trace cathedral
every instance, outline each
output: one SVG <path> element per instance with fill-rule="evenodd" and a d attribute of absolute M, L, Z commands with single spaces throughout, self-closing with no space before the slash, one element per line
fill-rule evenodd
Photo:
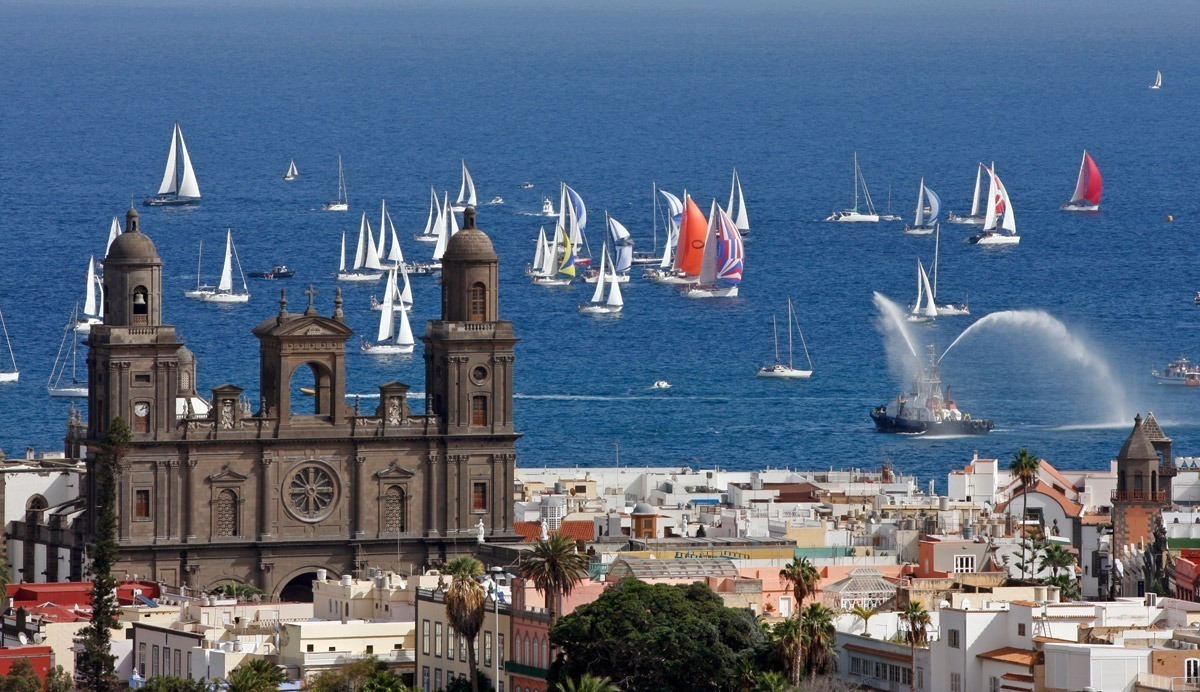
<path fill-rule="evenodd" d="M 213 387 L 207 400 L 198 393 L 196 359 L 164 320 L 162 261 L 133 208 L 126 215 L 126 230 L 113 242 L 104 263 L 104 323 L 93 327 L 88 340 L 88 416 L 68 429 L 68 451 L 95 464 L 95 448 L 117 416 L 129 422 L 134 445 L 117 470 L 117 508 L 120 561 L 116 572 L 204 590 L 229 582 L 252 584 L 274 598 L 311 599 L 310 583 L 318 569 L 363 576 L 371 566 L 409 573 L 473 550 L 480 535 L 490 542 L 517 541 L 512 525 L 515 442 L 512 401 L 515 339 L 512 324 L 499 318 L 497 257 L 490 239 L 475 226 L 475 209 L 467 208 L 463 229 L 451 238 L 444 254 L 440 319 L 428 321 L 423 338 L 427 391 L 425 414 L 410 411 L 407 383 L 380 383 L 378 407 L 361 411 L 346 401 L 346 344 L 353 332 L 345 325 L 339 288 L 329 315 L 321 314 L 314 289 L 307 289 L 298 311 L 283 294 L 277 312 L 252 329 L 260 344 L 260 401 L 256 411 L 244 403 L 243 389 L 231 383 Z M 314 401 L 293 407 L 289 382 L 301 367 L 312 371 Z M 78 535 L 85 542 L 94 532 L 94 474 L 89 473 Z M 81 548 L 75 548 L 71 572 L 82 564 Z"/>

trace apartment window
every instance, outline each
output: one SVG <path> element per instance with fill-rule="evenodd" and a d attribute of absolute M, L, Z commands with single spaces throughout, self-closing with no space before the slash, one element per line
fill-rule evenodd
<path fill-rule="evenodd" d="M 488 401 L 486 395 L 474 395 L 471 399 L 471 426 L 486 426 L 489 424 L 488 415 Z"/>
<path fill-rule="evenodd" d="M 487 484 L 484 482 L 475 482 L 472 486 L 472 503 L 473 511 L 478 512 L 487 512 Z"/>
<path fill-rule="evenodd" d="M 172 676 L 171 661 L 171 649 L 164 646 L 163 653 L 163 672 L 165 676 Z"/>
<path fill-rule="evenodd" d="M 434 656 L 439 658 L 442 657 L 443 639 L 443 623 L 439 622 L 435 624 L 434 647 Z"/>
<path fill-rule="evenodd" d="M 426 619 L 423 621 L 422 630 L 422 653 L 429 656 L 430 652 L 429 640 L 430 636 L 430 621 Z"/>
<path fill-rule="evenodd" d="M 442 685 L 443 673 L 442 669 L 435 669 L 434 676 L 434 688 L 437 690 L 442 690 Z"/>
<path fill-rule="evenodd" d="M 306 651 L 309 652 L 314 652 L 314 645 L 309 643 L 306 647 Z"/>
<path fill-rule="evenodd" d="M 186 674 L 189 679 L 193 678 L 192 677 L 192 652 L 189 651 L 186 656 L 186 663 L 187 667 Z"/>
<path fill-rule="evenodd" d="M 505 664 L 505 634 L 499 634 L 498 644 L 499 642 L 498 653 L 498 667 L 503 668 Z"/>
<path fill-rule="evenodd" d="M 422 668 L 422 690 L 425 692 L 431 692 L 430 681 L 430 669 L 427 665 Z"/>
<path fill-rule="evenodd" d="M 851 657 L 850 662 L 850 674 L 859 674 L 861 670 L 861 659 L 857 657 Z"/>
<path fill-rule="evenodd" d="M 160 669 L 159 656 L 160 646 L 154 645 L 152 648 L 151 659 L 152 673 L 152 677 L 158 677 L 160 674 Z"/>
<path fill-rule="evenodd" d="M 134 518 L 146 520 L 150 518 L 150 489 L 135 489 L 134 508 Z"/>
<path fill-rule="evenodd" d="M 448 626 L 446 630 L 446 656 L 448 659 L 453 661 L 455 658 L 455 651 L 456 647 L 455 640 L 457 636 L 453 628 Z"/>
<path fill-rule="evenodd" d="M 916 674 L 917 684 L 917 689 L 924 690 L 924 672 L 923 668 L 917 668 Z"/>
<path fill-rule="evenodd" d="M 181 665 L 181 650 L 177 648 L 174 652 L 174 667 L 175 675 L 179 676 L 182 672 Z"/>
<path fill-rule="evenodd" d="M 1017 627 L 1018 636 L 1022 636 L 1022 637 L 1026 636 L 1026 624 L 1020 622 Z"/>
<path fill-rule="evenodd" d="M 467 661 L 466 642 L 466 637 L 459 635 L 457 636 L 458 642 L 459 661 Z"/>
<path fill-rule="evenodd" d="M 138 649 L 138 672 L 141 677 L 145 678 L 146 674 L 146 643 L 140 643 Z"/>
<path fill-rule="evenodd" d="M 489 668 L 492 667 L 493 652 L 492 641 L 492 632 L 484 631 L 484 666 Z"/>
<path fill-rule="evenodd" d="M 1185 678 L 1187 683 L 1195 683 L 1200 682 L 1200 659 L 1193 658 L 1185 659 Z"/>
<path fill-rule="evenodd" d="M 950 629 L 948 634 L 949 646 L 952 648 L 960 648 L 960 631 L 956 629 Z"/>
<path fill-rule="evenodd" d="M 950 678 L 950 692 L 963 692 L 961 673 L 951 673 Z"/>
<path fill-rule="evenodd" d="M 976 558 L 975 554 L 967 554 L 963 555 L 954 555 L 954 573 L 971 573 L 975 572 Z"/>
<path fill-rule="evenodd" d="M 996 676 L 991 676 L 989 680 L 989 692 L 999 692 L 1000 688 L 1000 679 Z"/>
<path fill-rule="evenodd" d="M 901 680 L 902 684 L 911 686 L 912 676 L 912 671 L 908 668 L 901 668 Z"/>
<path fill-rule="evenodd" d="M 373 655 L 373 645 L 366 645 L 365 649 L 365 653 L 369 655 Z"/>

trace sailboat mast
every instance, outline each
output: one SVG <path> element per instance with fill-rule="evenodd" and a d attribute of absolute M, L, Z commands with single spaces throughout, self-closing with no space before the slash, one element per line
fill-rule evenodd
<path fill-rule="evenodd" d="M 857 162 L 857 153 L 854 151 L 854 204 L 853 209 L 856 213 L 858 210 L 858 194 L 859 174 L 859 170 Z"/>
<path fill-rule="evenodd" d="M 772 317 L 773 330 L 774 346 L 775 358 L 775 362 L 778 363 L 780 359 L 779 355 L 778 342 L 777 323 L 777 319 L 774 314 Z"/>
<path fill-rule="evenodd" d="M 657 253 L 657 222 L 658 214 L 657 191 L 656 181 L 652 181 L 652 197 L 653 237 L 652 254 Z"/>
<path fill-rule="evenodd" d="M 932 296 L 936 302 L 937 286 L 938 257 L 940 242 L 940 226 L 935 231 L 935 257 L 933 265 Z"/>
<path fill-rule="evenodd" d="M 199 290 L 201 285 L 202 251 L 202 239 L 199 244 L 198 256 L 197 277 L 197 290 Z"/>
<path fill-rule="evenodd" d="M 789 297 L 788 308 L 788 341 L 789 363 L 789 368 L 794 370 L 793 357 L 793 341 L 792 336 L 793 310 L 791 300 Z"/>
<path fill-rule="evenodd" d="M 8 351 L 10 354 L 10 362 L 12 363 L 13 371 L 17 372 L 17 365 L 15 361 L 15 356 L 11 344 L 11 340 L 9 336 L 2 312 L 0 312 L 0 330 L 3 331 L 7 346 Z"/>

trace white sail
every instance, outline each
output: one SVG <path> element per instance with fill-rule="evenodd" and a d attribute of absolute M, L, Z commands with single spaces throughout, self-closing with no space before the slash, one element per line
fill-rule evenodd
<path fill-rule="evenodd" d="M 457 207 L 465 205 L 471 206 L 477 206 L 476 192 L 473 180 L 463 160 L 462 163 L 462 181 L 459 193 L 456 202 Z"/>
<path fill-rule="evenodd" d="M 715 283 L 717 276 L 717 256 L 718 244 L 716 240 L 717 218 L 717 204 L 715 198 L 710 208 L 710 212 L 707 233 L 700 272 L 698 278 L 698 284 L 702 286 L 709 286 Z"/>
<path fill-rule="evenodd" d="M 183 171 L 183 175 L 179 190 L 179 196 L 191 198 L 200 198 L 201 194 L 198 185 L 195 174 L 181 130 L 176 123 L 179 140 L 179 146 L 182 159 Z"/>
<path fill-rule="evenodd" d="M 608 217 L 609 229 L 614 248 L 612 265 L 615 273 L 625 273 L 631 269 L 633 255 L 633 242 L 630 234 L 626 227 L 614 218 Z"/>
<path fill-rule="evenodd" d="M 396 334 L 395 345 L 403 347 L 414 347 L 415 341 L 407 311 L 400 309 L 399 314 L 400 324 Z"/>
<path fill-rule="evenodd" d="M 344 273 L 346 269 L 345 235 L 345 231 L 343 231 L 342 236 L 340 252 L 339 273 Z"/>
<path fill-rule="evenodd" d="M 431 187 L 431 203 L 426 225 L 422 235 L 429 236 L 434 234 L 435 230 L 435 221 L 440 215 L 440 206 L 437 199 L 435 190 Z"/>
<path fill-rule="evenodd" d="M 449 237 L 456 235 L 460 229 L 453 208 L 448 204 L 448 195 L 444 200 L 443 209 L 447 219 L 447 225 L 449 229 Z"/>
<path fill-rule="evenodd" d="M 112 244 L 122 231 L 121 226 L 117 218 L 118 217 L 113 217 L 110 225 L 110 229 L 107 241 L 105 253 L 105 257 L 107 257 L 108 252 Z"/>
<path fill-rule="evenodd" d="M 675 218 L 683 213 L 683 203 L 679 198 L 668 192 L 660 190 L 668 205 L 668 235 L 664 247 L 664 254 L 659 266 L 664 270 L 672 268 L 674 250 L 678 242 L 679 230 L 679 224 Z"/>
<path fill-rule="evenodd" d="M 561 182 L 560 201 L 558 215 L 558 228 L 565 232 L 570 229 L 570 212 L 569 201 L 567 197 L 566 184 Z"/>
<path fill-rule="evenodd" d="M 290 179 L 293 178 L 298 177 L 298 170 L 294 161 L 295 160 L 290 160 L 289 167 L 285 176 Z"/>
<path fill-rule="evenodd" d="M 366 223 L 365 233 L 366 243 L 365 257 L 362 268 L 372 270 L 383 270 L 371 229 L 364 213 L 363 218 Z"/>
<path fill-rule="evenodd" d="M 591 303 L 599 303 L 603 299 L 606 277 L 607 242 L 605 243 L 602 250 L 601 263 L 598 274 L 595 289 L 591 299 Z"/>
<path fill-rule="evenodd" d="M 1087 158 L 1086 150 L 1084 150 L 1078 175 L 1076 187 L 1068 204 L 1078 204 L 1084 201 L 1084 194 L 1086 187 L 1086 173 L 1085 173 Z"/>
<path fill-rule="evenodd" d="M 981 180 L 982 172 L 984 169 L 982 163 L 979 163 L 977 169 L 977 178 L 975 184 L 972 206 L 971 211 L 971 216 L 977 216 L 979 212 L 979 208 L 981 187 Z"/>
<path fill-rule="evenodd" d="M 387 227 L 389 231 L 391 239 L 391 246 L 386 259 L 389 262 L 395 264 L 402 264 L 404 260 L 403 254 L 399 239 L 393 222 L 389 213 L 385 212 L 385 218 Z"/>
<path fill-rule="evenodd" d="M 357 270 L 365 268 L 367 253 L 366 246 L 373 243 L 372 234 L 365 213 L 363 211 L 360 223 L 360 229 L 357 243 L 353 268 Z"/>
<path fill-rule="evenodd" d="M 1004 205 L 1004 212 L 1003 221 L 1001 227 L 1011 235 L 1016 235 L 1015 211 L 1010 198 L 1005 187 L 997 176 L 995 180 L 1002 200 Z"/>
<path fill-rule="evenodd" d="M 537 246 L 534 259 L 531 265 L 532 268 L 536 271 L 540 270 L 546 250 L 546 245 L 547 241 L 543 225 L 539 231 L 539 236 L 537 242 Z"/>
<path fill-rule="evenodd" d="M 218 290 L 224 292 L 231 292 L 233 287 L 232 280 L 232 247 L 231 230 L 227 230 L 227 239 L 226 250 L 221 277 L 218 286 Z"/>
<path fill-rule="evenodd" d="M 540 273 L 544 276 L 551 277 L 557 273 L 557 268 L 560 238 L 564 235 L 560 226 L 555 232 L 553 240 L 549 250 L 543 257 L 544 264 Z"/>
<path fill-rule="evenodd" d="M 439 262 L 445 253 L 450 235 L 445 216 L 439 204 L 437 212 L 437 217 L 434 223 L 433 232 L 437 239 L 432 258 L 435 262 Z"/>
<path fill-rule="evenodd" d="M 919 193 L 914 222 L 914 227 L 922 227 L 924 220 L 925 198 L 925 193 L 924 180 L 922 177 L 920 185 Z"/>
<path fill-rule="evenodd" d="M 610 287 L 608 297 L 606 304 L 610 307 L 619 307 L 623 306 L 623 298 L 620 286 L 620 282 L 617 277 L 616 267 L 614 263 L 613 268 L 613 272 L 610 278 Z"/>
<path fill-rule="evenodd" d="M 170 148 L 164 174 L 157 195 L 176 194 L 178 182 L 177 173 L 177 143 L 179 135 L 179 128 L 178 123 L 175 123 L 172 134 Z"/>
<path fill-rule="evenodd" d="M 413 303 L 413 299 L 410 279 L 406 264 L 401 261 L 396 265 L 399 269 L 401 275 L 403 279 L 403 288 L 398 295 L 403 306 L 411 306 Z"/>
<path fill-rule="evenodd" d="M 739 176 L 734 168 L 731 184 L 731 190 L 726 212 L 731 218 L 735 220 L 735 224 L 739 231 L 745 232 L 749 230 L 749 225 L 745 202 Z"/>
<path fill-rule="evenodd" d="M 381 210 L 380 233 L 377 243 L 375 245 L 376 256 L 382 261 L 387 257 L 386 248 L 387 250 L 387 219 L 386 200 L 381 200 Z"/>
<path fill-rule="evenodd" d="M 94 257 L 89 259 L 89 265 L 87 273 L 87 289 L 85 303 L 83 309 L 83 314 L 88 317 L 95 317 L 97 313 L 96 278 L 94 263 Z"/>
<path fill-rule="evenodd" d="M 918 265 L 923 286 L 924 292 L 924 304 L 921 308 L 921 314 L 925 317 L 937 317 L 937 311 L 932 289 L 931 289 L 928 276 L 918 259 Z"/>
<path fill-rule="evenodd" d="M 379 342 L 383 342 L 391 338 L 392 332 L 394 314 L 393 305 L 393 288 L 395 284 L 395 271 L 394 269 L 388 273 L 388 285 L 380 314 L 380 319 L 376 339 Z"/>
<path fill-rule="evenodd" d="M 983 231 L 992 231 L 996 228 L 997 218 L 997 179 L 992 169 L 988 169 L 990 179 L 987 196 L 987 209 Z"/>
<path fill-rule="evenodd" d="M 582 199 L 578 193 L 568 186 L 564 185 L 565 198 L 570 205 L 570 217 L 571 223 L 569 227 L 570 233 L 570 240 L 577 249 L 584 243 L 582 235 L 586 227 L 587 219 L 587 214 L 586 207 Z"/>
<path fill-rule="evenodd" d="M 923 273 L 920 261 L 918 258 L 918 271 L 916 274 L 916 281 L 918 292 L 918 294 L 911 310 L 911 313 L 914 317 L 920 315 L 924 294 L 924 289 L 923 282 L 921 278 Z"/>

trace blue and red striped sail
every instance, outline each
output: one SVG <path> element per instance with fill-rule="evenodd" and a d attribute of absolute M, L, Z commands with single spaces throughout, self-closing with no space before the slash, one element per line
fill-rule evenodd
<path fill-rule="evenodd" d="M 718 280 L 736 284 L 741 282 L 744 269 L 744 248 L 743 239 L 734 222 L 725 210 L 717 206 L 718 222 L 716 231 L 717 251 Z"/>

